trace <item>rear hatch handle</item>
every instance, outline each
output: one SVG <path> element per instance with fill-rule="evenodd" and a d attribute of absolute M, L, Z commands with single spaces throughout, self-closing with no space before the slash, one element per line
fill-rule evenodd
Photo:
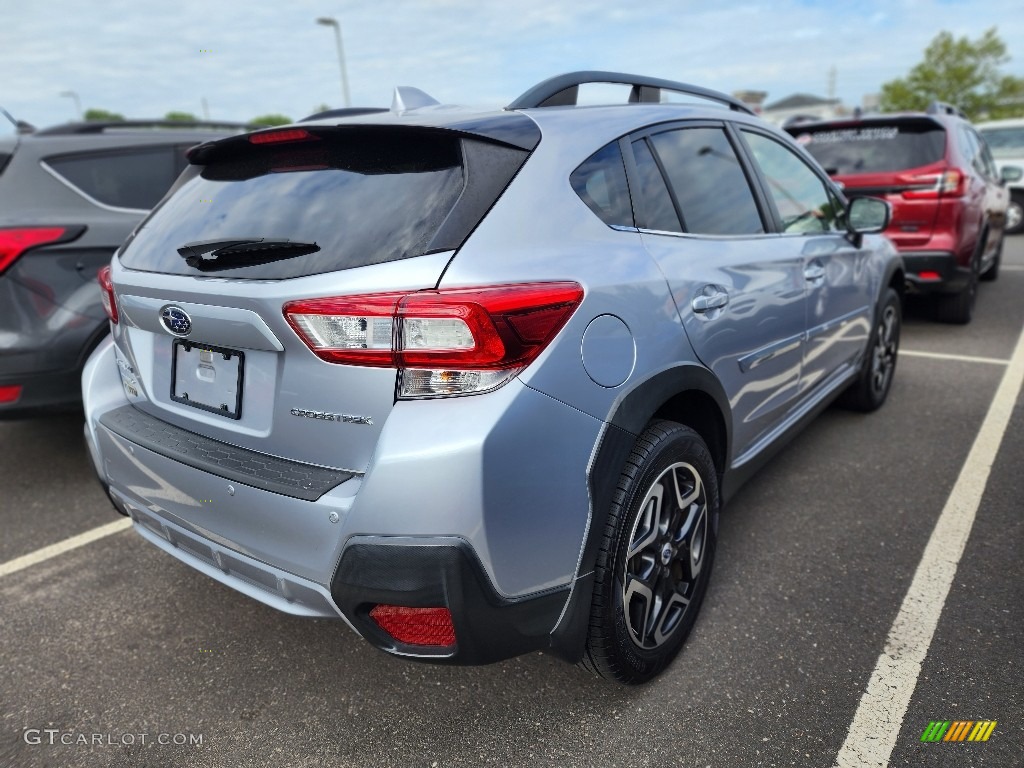
<path fill-rule="evenodd" d="M 214 271 L 267 263 L 278 260 L 311 254 L 319 251 L 320 247 L 315 243 L 292 241 L 286 238 L 273 238 L 252 237 L 246 238 L 220 239 L 188 243 L 177 249 L 188 265 L 201 271 Z"/>

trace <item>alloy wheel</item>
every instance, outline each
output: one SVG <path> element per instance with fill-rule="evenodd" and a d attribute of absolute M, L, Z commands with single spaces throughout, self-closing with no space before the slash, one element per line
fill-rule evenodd
<path fill-rule="evenodd" d="M 622 576 L 622 595 L 626 624 L 633 643 L 644 650 L 654 650 L 667 642 L 679 626 L 690 605 L 705 559 L 708 534 L 708 503 L 706 489 L 698 471 L 688 462 L 676 462 L 663 471 L 647 491 L 630 535 Z"/>

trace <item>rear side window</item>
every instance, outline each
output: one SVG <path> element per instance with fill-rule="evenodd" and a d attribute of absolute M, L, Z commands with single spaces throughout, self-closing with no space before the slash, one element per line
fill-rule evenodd
<path fill-rule="evenodd" d="M 797 139 L 830 175 L 840 175 L 899 171 L 920 167 L 942 160 L 945 155 L 946 131 L 938 124 L 930 120 L 870 124 L 850 127 L 796 128 L 792 130 Z"/>
<path fill-rule="evenodd" d="M 610 226 L 632 226 L 634 225 L 627 181 L 622 158 L 618 143 L 614 142 L 605 146 L 581 164 L 570 176 L 570 182 L 575 192 L 601 220 Z"/>
<path fill-rule="evenodd" d="M 743 235 L 760 233 L 764 230 L 753 194 L 736 154 L 722 128 L 686 128 L 657 134 L 652 137 L 655 150 L 664 168 L 681 213 L 685 232 L 712 235 Z"/>
<path fill-rule="evenodd" d="M 45 164 L 74 187 L 100 203 L 121 208 L 148 210 L 155 206 L 171 186 L 181 169 L 176 157 L 181 152 L 172 147 L 149 147 L 137 149 L 52 157 L 44 160 Z"/>
<path fill-rule="evenodd" d="M 125 266 L 138 270 L 176 274 L 212 273 L 232 278 L 283 279 L 381 263 L 457 248 L 493 203 L 529 154 L 525 151 L 466 138 L 448 130 L 361 128 L 328 132 L 311 141 L 253 146 L 244 138 L 230 140 L 202 166 L 190 166 L 169 198 L 147 219 L 119 257 Z M 178 249 L 190 244 L 258 238 L 304 244 L 311 247 L 279 250 L 268 258 L 254 249 L 202 263 L 202 270 L 188 263 Z M 467 163 L 478 171 L 468 174 Z"/>

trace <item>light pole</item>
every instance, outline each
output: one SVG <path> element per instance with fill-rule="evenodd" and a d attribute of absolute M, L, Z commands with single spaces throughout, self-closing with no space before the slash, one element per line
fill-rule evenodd
<path fill-rule="evenodd" d="M 325 26 L 333 27 L 335 33 L 342 83 L 344 106 L 349 108 L 350 104 L 349 89 L 340 26 L 337 20 L 331 17 L 321 17 L 316 19 L 317 24 Z"/>
<path fill-rule="evenodd" d="M 78 94 L 72 90 L 68 90 L 60 93 L 60 97 L 68 97 L 72 98 L 75 104 L 79 120 L 83 119 L 83 115 L 80 100 Z"/>

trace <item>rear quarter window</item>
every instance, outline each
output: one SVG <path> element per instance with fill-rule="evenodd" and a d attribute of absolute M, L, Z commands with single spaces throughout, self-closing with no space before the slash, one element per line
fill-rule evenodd
<path fill-rule="evenodd" d="M 918 122 L 882 123 L 839 127 L 797 128 L 792 131 L 797 139 L 830 175 L 842 175 L 899 171 L 925 166 L 944 159 L 946 144 L 946 130 L 934 122 L 929 120 Z"/>
<path fill-rule="evenodd" d="M 615 142 L 605 146 L 585 161 L 571 174 L 570 183 L 577 194 L 600 219 L 610 226 L 618 225 L 632 227 L 634 224 L 627 180 L 619 145 Z"/>
<path fill-rule="evenodd" d="M 43 162 L 59 177 L 81 192 L 104 205 L 135 210 L 148 210 L 154 207 L 168 190 L 180 171 L 180 150 L 167 146 L 48 157 Z"/>

